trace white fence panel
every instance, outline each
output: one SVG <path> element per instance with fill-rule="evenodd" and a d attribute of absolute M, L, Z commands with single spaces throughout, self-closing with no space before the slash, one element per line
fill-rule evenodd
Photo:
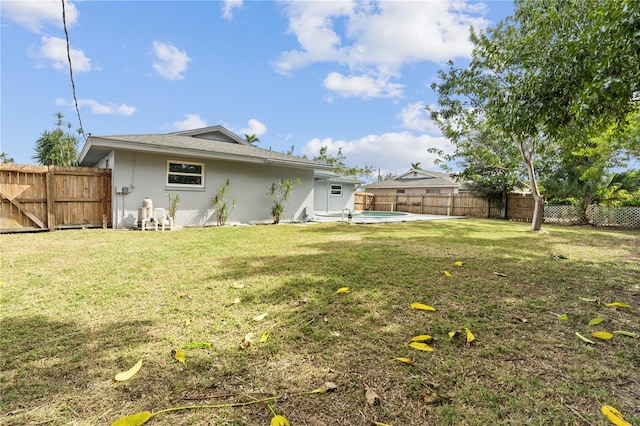
<path fill-rule="evenodd" d="M 587 208 L 587 216 L 590 223 L 596 226 L 608 226 L 630 228 L 640 228 L 640 207 L 610 207 L 596 206 L 592 205 Z"/>
<path fill-rule="evenodd" d="M 552 223 L 566 225 L 575 225 L 580 223 L 579 210 L 576 206 L 568 205 L 546 205 L 544 208 L 544 223 Z"/>
<path fill-rule="evenodd" d="M 592 205 L 586 209 L 586 217 L 590 225 L 596 226 L 629 228 L 640 229 L 640 207 L 611 207 Z M 544 209 L 544 222 L 566 225 L 573 225 L 580 224 L 580 215 L 578 207 L 567 205 L 547 205 Z"/>

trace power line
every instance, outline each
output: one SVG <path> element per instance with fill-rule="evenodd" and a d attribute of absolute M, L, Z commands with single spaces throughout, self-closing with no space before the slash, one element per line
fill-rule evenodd
<path fill-rule="evenodd" d="M 79 123 L 79 133 L 83 136 L 86 142 L 86 137 L 84 133 L 83 127 L 77 100 L 76 96 L 76 92 L 74 80 L 73 75 L 72 65 L 70 53 L 70 48 L 69 37 L 67 29 L 66 21 L 65 4 L 65 0 L 61 0 L 62 4 L 62 16 L 64 31 L 66 39 L 66 44 L 67 54 L 69 66 L 69 71 L 72 89 L 73 97 Z"/>

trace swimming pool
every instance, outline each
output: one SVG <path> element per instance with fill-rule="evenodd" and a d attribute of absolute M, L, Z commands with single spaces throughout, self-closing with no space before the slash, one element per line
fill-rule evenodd
<path fill-rule="evenodd" d="M 461 217 L 416 214 L 404 212 L 374 211 L 352 211 L 352 223 L 361 224 L 384 223 L 415 221 L 425 220 L 448 219 L 460 218 Z M 348 222 L 348 211 L 343 212 L 315 212 L 311 221 L 316 222 Z"/>
<path fill-rule="evenodd" d="M 405 216 L 409 216 L 411 213 L 403 212 L 377 211 L 351 211 L 352 217 L 361 217 L 380 218 Z M 333 217 L 346 218 L 349 213 L 345 211 L 344 213 L 338 212 L 315 213 L 315 215 L 323 217 Z"/>

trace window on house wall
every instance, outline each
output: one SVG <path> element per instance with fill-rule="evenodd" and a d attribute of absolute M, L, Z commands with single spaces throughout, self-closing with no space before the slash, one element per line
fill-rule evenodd
<path fill-rule="evenodd" d="M 405 190 L 403 189 L 397 189 L 396 192 L 398 194 L 404 194 L 405 192 Z"/>
<path fill-rule="evenodd" d="M 331 184 L 330 187 L 330 194 L 333 196 L 342 196 L 343 194 L 343 190 L 342 185 L 335 184 Z"/>
<path fill-rule="evenodd" d="M 441 190 L 439 189 L 427 189 L 426 192 L 428 194 L 440 194 L 441 192 Z"/>
<path fill-rule="evenodd" d="M 198 188 L 204 188 L 204 163 L 198 163 L 184 162 L 168 160 L 167 163 L 167 186 L 189 187 Z"/>

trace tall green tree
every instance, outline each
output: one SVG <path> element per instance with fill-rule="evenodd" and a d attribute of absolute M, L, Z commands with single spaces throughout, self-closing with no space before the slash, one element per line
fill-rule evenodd
<path fill-rule="evenodd" d="M 581 134 L 593 134 L 614 123 L 621 122 L 634 108 L 632 99 L 640 84 L 640 34 L 637 29 L 640 22 L 640 8 L 635 0 L 516 0 L 514 15 L 483 33 L 471 32 L 471 40 L 474 45 L 471 62 L 466 68 L 456 68 L 451 61 L 448 70 L 440 72 L 440 80 L 432 86 L 438 94 L 438 107 L 429 109 L 432 117 L 454 144 L 458 144 L 485 127 L 499 129 L 504 138 L 503 142 L 518 149 L 529 178 L 529 183 L 535 202 L 532 230 L 541 230 L 544 202 L 539 186 L 535 164 L 542 152 L 549 152 L 554 145 L 562 144 L 568 129 L 578 129 Z"/>
<path fill-rule="evenodd" d="M 71 130 L 72 125 L 63 121 L 64 115 L 59 112 L 54 115 L 56 119 L 55 124 L 56 128 L 52 130 L 47 130 L 43 131 L 34 148 L 35 153 L 32 158 L 39 164 L 46 165 L 71 166 L 77 165 L 78 151 L 77 153 L 78 137 Z M 63 127 L 67 128 L 64 131 Z"/>

